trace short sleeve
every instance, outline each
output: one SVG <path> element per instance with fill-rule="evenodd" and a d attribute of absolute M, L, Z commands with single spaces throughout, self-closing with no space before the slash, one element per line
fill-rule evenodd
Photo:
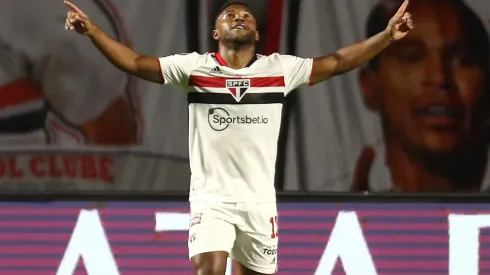
<path fill-rule="evenodd" d="M 293 90 L 298 88 L 309 83 L 311 73 L 313 64 L 313 59 L 309 58 L 302 58 L 294 56 L 288 55 L 279 55 L 282 66 L 284 72 L 287 92 L 286 94 Z"/>
<path fill-rule="evenodd" d="M 159 60 L 162 77 L 164 80 L 165 84 L 171 85 L 180 88 L 186 88 L 188 83 L 189 77 L 191 72 L 197 63 L 200 56 L 199 54 L 194 52 L 195 53 L 181 54 L 172 55 L 165 57 L 158 58 Z"/>

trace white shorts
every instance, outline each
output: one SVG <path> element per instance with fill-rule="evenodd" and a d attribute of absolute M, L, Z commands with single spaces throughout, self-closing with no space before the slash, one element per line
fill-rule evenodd
<path fill-rule="evenodd" d="M 249 269 L 264 274 L 274 274 L 277 269 L 277 257 L 278 239 L 277 232 L 278 228 L 277 223 L 277 208 L 275 202 L 265 203 L 225 203 L 191 202 L 191 215 L 188 245 L 189 247 L 189 258 L 202 253 L 218 251 L 228 252 L 231 257 Z"/>

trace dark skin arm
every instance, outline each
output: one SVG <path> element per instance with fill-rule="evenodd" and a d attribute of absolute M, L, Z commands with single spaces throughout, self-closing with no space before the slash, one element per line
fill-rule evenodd
<path fill-rule="evenodd" d="M 80 34 L 87 36 L 105 57 L 116 67 L 128 73 L 149 81 L 162 84 L 164 80 L 161 75 L 160 70 L 160 66 L 157 58 L 143 55 L 137 53 L 130 48 L 110 37 L 101 30 L 93 23 L 87 15 L 76 6 L 68 1 L 64 1 L 64 3 L 70 10 L 67 14 L 67 18 L 65 24 L 65 29 L 75 31 Z"/>
<path fill-rule="evenodd" d="M 102 31 L 97 28 L 87 34 L 93 43 L 106 58 L 115 66 L 121 70 L 146 80 L 157 83 L 163 84 L 164 81 L 160 73 L 160 66 L 157 58 L 138 54 L 130 48 L 124 45 L 107 35 Z"/>
<path fill-rule="evenodd" d="M 71 10 L 67 13 L 67 18 L 65 24 L 65 29 L 75 31 L 80 34 L 87 36 L 105 57 L 115 66 L 121 70 L 146 80 L 158 83 L 163 83 L 164 81 L 160 73 L 159 61 L 155 58 L 141 55 L 107 35 L 94 24 L 91 21 L 87 15 L 72 3 L 65 1 L 65 5 Z M 81 129 L 88 139 L 91 144 L 102 145 L 120 146 L 138 144 L 138 126 L 137 115 L 128 95 L 123 94 L 112 102 L 98 117 L 81 125 Z"/>
<path fill-rule="evenodd" d="M 389 22 L 386 30 L 361 42 L 345 47 L 330 55 L 315 58 L 310 79 L 310 84 L 315 84 L 326 80 L 330 78 L 350 71 L 357 68 L 374 57 L 390 45 L 394 41 L 404 38 L 413 27 L 413 23 L 410 14 L 405 12 L 410 1 L 406 0 L 401 6 L 399 10 Z"/>

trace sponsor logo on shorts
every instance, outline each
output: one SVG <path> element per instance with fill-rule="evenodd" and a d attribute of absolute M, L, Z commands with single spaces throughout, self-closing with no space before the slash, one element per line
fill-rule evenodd
<path fill-rule="evenodd" d="M 262 254 L 265 255 L 269 256 L 273 256 L 277 254 L 277 247 L 273 246 L 267 246 L 262 249 Z"/>
<path fill-rule="evenodd" d="M 264 256 L 264 259 L 270 262 L 268 263 L 277 265 L 277 252 L 278 254 L 277 246 L 275 245 L 271 245 L 263 247 L 261 251 Z"/>
<path fill-rule="evenodd" d="M 189 243 L 191 243 L 191 244 L 195 241 L 196 237 L 196 233 L 195 233 L 189 236 Z"/>
<path fill-rule="evenodd" d="M 222 108 L 213 108 L 208 110 L 208 122 L 211 128 L 216 131 L 223 131 L 227 129 L 231 125 L 259 125 L 268 124 L 269 120 L 267 117 L 261 116 L 237 115 L 231 115 L 230 112 Z"/>
<path fill-rule="evenodd" d="M 192 227 L 193 226 L 201 223 L 201 219 L 203 214 L 201 213 L 192 213 L 191 216 L 189 227 Z"/>

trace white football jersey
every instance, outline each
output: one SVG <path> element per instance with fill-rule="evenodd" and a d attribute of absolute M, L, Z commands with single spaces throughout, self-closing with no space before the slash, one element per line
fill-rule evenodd
<path fill-rule="evenodd" d="M 191 173 L 190 201 L 246 202 L 255 201 L 266 202 L 275 201 L 274 179 L 278 137 L 281 123 L 282 104 L 286 95 L 291 91 L 309 82 L 313 60 L 286 55 L 274 54 L 267 56 L 257 55 L 246 68 L 236 70 L 228 67 L 219 54 L 206 54 L 190 53 L 159 58 L 162 73 L 165 83 L 178 87 L 186 92 L 189 105 L 189 148 Z"/>

